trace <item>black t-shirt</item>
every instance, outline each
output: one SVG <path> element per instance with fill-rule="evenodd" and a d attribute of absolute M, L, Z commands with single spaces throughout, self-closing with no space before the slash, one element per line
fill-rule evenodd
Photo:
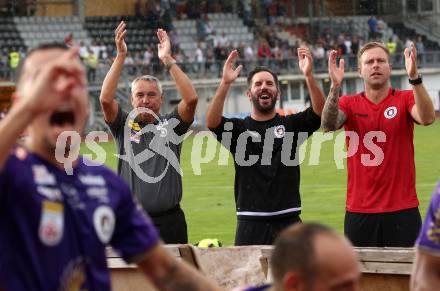
<path fill-rule="evenodd" d="M 273 119 L 266 121 L 257 121 L 249 117 L 242 119 L 222 117 L 222 121 L 217 128 L 209 129 L 216 134 L 216 138 L 233 154 L 236 173 L 234 190 L 237 214 L 241 218 L 275 217 L 299 214 L 301 207 L 301 202 L 299 193 L 300 171 L 297 152 L 299 145 L 320 127 L 320 117 L 313 112 L 311 107 L 304 111 L 296 114 L 285 116 L 276 115 Z"/>

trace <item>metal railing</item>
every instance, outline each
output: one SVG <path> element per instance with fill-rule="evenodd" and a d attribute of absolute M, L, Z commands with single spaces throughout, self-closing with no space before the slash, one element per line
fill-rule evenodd
<path fill-rule="evenodd" d="M 298 65 L 298 59 L 295 57 L 286 59 L 274 59 L 238 60 L 236 64 L 243 64 L 243 69 L 240 76 L 246 76 L 247 72 L 251 70 L 256 66 L 267 66 L 276 72 L 280 75 L 292 75 L 301 74 Z M 190 62 L 178 63 L 182 70 L 188 74 L 191 79 L 212 79 L 221 77 L 224 61 L 212 61 L 210 62 Z M 162 64 L 152 64 L 148 65 L 125 65 L 122 74 L 121 81 L 128 82 L 137 76 L 147 74 L 154 75 L 162 80 L 170 80 L 170 76 Z M 418 65 L 422 68 L 440 68 L 440 51 L 430 51 L 418 56 Z M 99 65 L 94 74 L 89 74 L 89 82 L 91 85 L 100 86 L 105 76 L 109 69 L 109 61 L 102 61 Z M 402 54 L 394 54 L 390 56 L 390 61 L 394 69 L 405 69 L 403 52 Z M 328 72 L 327 63 L 327 58 L 319 59 L 314 58 L 314 73 L 324 73 Z M 352 72 L 357 70 L 357 60 L 356 56 L 348 56 L 342 56 L 345 60 L 345 68 L 346 72 Z M 3 65 L 0 69 L 0 80 L 14 81 L 16 72 Z"/>

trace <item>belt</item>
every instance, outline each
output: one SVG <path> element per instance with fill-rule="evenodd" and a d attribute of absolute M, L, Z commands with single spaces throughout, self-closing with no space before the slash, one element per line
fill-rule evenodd
<path fill-rule="evenodd" d="M 148 212 L 148 215 L 151 217 L 159 217 L 168 215 L 173 213 L 181 209 L 180 207 L 180 203 L 179 203 L 170 209 L 162 212 L 152 213 Z"/>

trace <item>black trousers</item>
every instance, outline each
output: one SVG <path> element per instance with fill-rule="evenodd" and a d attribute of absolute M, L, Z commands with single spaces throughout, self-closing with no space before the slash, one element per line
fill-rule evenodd
<path fill-rule="evenodd" d="M 354 246 L 361 247 L 413 247 L 422 223 L 420 213 L 418 208 L 412 208 L 399 211 L 386 213 L 355 213 L 347 211 L 345 215 L 344 232 L 346 236 L 350 239 Z"/>
<path fill-rule="evenodd" d="M 237 224 L 235 240 L 235 246 L 254 245 L 271 245 L 274 241 L 278 234 L 285 228 L 295 223 L 300 223 L 301 220 L 298 214 L 296 215 L 280 217 L 258 218 L 237 217 Z"/>
<path fill-rule="evenodd" d="M 167 244 L 184 244 L 188 243 L 187 226 L 184 213 L 179 204 L 172 209 L 162 213 L 149 214 L 155 226 L 159 231 L 161 239 Z"/>

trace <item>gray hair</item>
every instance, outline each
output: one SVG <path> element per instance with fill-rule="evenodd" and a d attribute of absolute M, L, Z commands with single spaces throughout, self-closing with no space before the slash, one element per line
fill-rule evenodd
<path fill-rule="evenodd" d="M 159 79 L 151 75 L 144 75 L 138 77 L 133 80 L 130 86 L 131 90 L 131 93 L 133 93 L 133 88 L 136 83 L 141 80 L 145 81 L 154 82 L 155 82 L 159 91 L 159 92 L 161 96 L 163 92 L 162 89 L 162 85 L 159 80 Z"/>

